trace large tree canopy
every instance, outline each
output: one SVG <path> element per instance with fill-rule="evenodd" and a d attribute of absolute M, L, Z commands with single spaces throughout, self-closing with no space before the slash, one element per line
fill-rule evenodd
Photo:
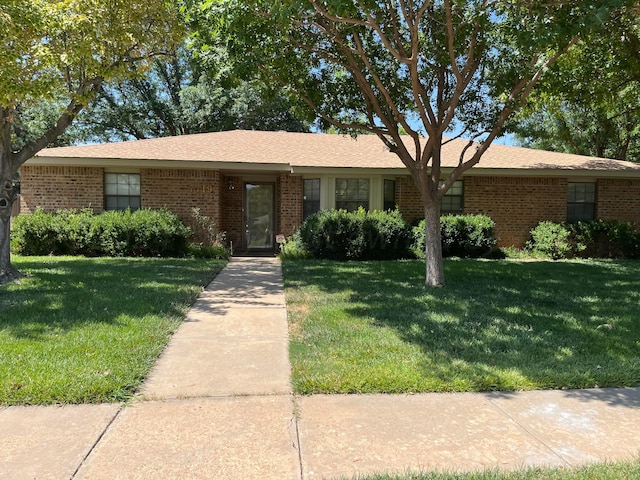
<path fill-rule="evenodd" d="M 640 10 L 636 7 L 619 11 L 610 18 L 604 31 L 581 38 L 570 54 L 559 60 L 557 68 L 546 77 L 537 94 L 532 96 L 513 129 L 523 145 L 549 150 L 640 162 Z"/>
<path fill-rule="evenodd" d="M 578 41 L 581 35 L 590 35 L 603 28 L 613 9 L 622 6 L 623 1 L 605 0 L 576 1 L 510 0 L 190 0 L 190 18 L 198 33 L 196 40 L 205 46 L 222 43 L 245 74 L 259 73 L 265 81 L 278 82 L 296 94 L 327 123 L 345 132 L 368 132 L 376 135 L 406 166 L 421 194 L 426 220 L 426 285 L 444 285 L 439 221 L 441 198 L 457 179 L 476 164 L 495 138 L 499 136 L 507 119 L 522 106 L 544 73 Z M 470 141 L 460 153 L 458 166 L 449 171 L 442 171 L 441 152 L 446 132 L 461 131 Z"/>
<path fill-rule="evenodd" d="M 168 0 L 149 1 L 143 0 L 67 0 L 62 2 L 47 0 L 4 0 L 0 5 L 0 281 L 17 275 L 10 263 L 9 242 L 9 224 L 11 208 L 17 194 L 15 180 L 19 167 L 36 153 L 61 135 L 104 83 L 134 76 L 153 58 L 170 50 L 180 34 L 174 3 Z M 39 136 L 17 143 L 13 126 L 20 123 L 22 113 L 42 101 L 51 99 L 64 99 L 64 108 L 49 117 L 49 123 Z"/>
<path fill-rule="evenodd" d="M 70 132 L 77 141 L 107 141 L 151 138 L 236 129 L 264 130 L 309 131 L 309 121 L 299 118 L 295 106 L 279 89 L 272 91 L 258 81 L 238 81 L 225 75 L 228 68 L 216 71 L 203 68 L 187 47 L 180 47 L 173 55 L 156 59 L 144 77 L 127 79 L 103 87 L 88 111 L 80 115 Z M 217 57 L 219 63 L 223 63 L 224 52 L 220 51 Z"/>

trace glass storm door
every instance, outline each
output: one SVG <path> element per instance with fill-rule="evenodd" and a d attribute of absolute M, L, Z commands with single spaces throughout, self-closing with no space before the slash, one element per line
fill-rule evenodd
<path fill-rule="evenodd" d="M 247 250 L 264 250 L 268 249 L 273 250 L 274 246 L 274 184 L 257 184 L 247 183 L 245 186 L 245 224 L 246 244 Z"/>

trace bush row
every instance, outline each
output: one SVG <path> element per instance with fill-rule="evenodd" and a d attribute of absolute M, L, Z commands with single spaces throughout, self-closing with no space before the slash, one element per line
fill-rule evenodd
<path fill-rule="evenodd" d="M 66 210 L 51 214 L 38 209 L 30 215 L 19 215 L 14 221 L 12 229 L 12 249 L 17 253 L 25 255 L 74 255 L 97 256 L 184 256 L 188 250 L 188 242 L 191 232 L 175 214 L 165 210 L 111 211 L 96 215 L 89 209 L 79 211 Z"/>
<path fill-rule="evenodd" d="M 491 254 L 497 243 L 494 233 L 495 224 L 492 219 L 484 215 L 445 215 L 440 218 L 443 256 L 448 257 L 454 256 L 472 258 L 486 257 Z M 415 246 L 416 254 L 423 259 L 425 255 L 425 221 L 423 220 L 414 228 Z"/>
<path fill-rule="evenodd" d="M 425 243 L 424 220 L 415 229 L 405 223 L 397 211 L 382 212 L 378 211 L 367 212 L 361 209 L 356 212 L 349 212 L 342 210 L 328 210 L 319 212 L 307 218 L 292 241 L 285 243 L 282 250 L 283 256 L 298 258 L 306 254 L 314 258 L 340 260 L 387 260 L 420 257 L 424 257 Z M 486 216 L 478 215 L 467 215 L 457 216 L 450 215 L 442 217 L 441 222 L 444 255 L 449 256 L 474 257 L 486 255 L 491 252 L 496 243 L 493 233 L 494 222 Z"/>
<path fill-rule="evenodd" d="M 560 259 L 577 257 L 590 258 L 640 258 L 640 233 L 631 222 L 597 220 L 588 222 L 579 222 L 574 224 L 558 223 L 547 221 L 540 222 L 531 232 L 531 238 L 527 244 L 527 249 L 536 254 L 540 254 L 555 259 Z"/>
<path fill-rule="evenodd" d="M 304 221 L 298 233 L 301 242 L 304 248 L 313 258 L 339 260 L 387 260 L 411 257 L 412 236 L 411 229 L 403 220 L 397 211 L 388 212 L 374 211 L 368 212 L 361 208 L 356 212 L 348 212 L 344 210 L 324 210 L 310 216 Z"/>

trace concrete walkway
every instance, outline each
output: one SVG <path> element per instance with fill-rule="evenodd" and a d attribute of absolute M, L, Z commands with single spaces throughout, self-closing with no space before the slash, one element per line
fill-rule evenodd
<path fill-rule="evenodd" d="M 377 472 L 403 473 L 408 469 L 470 470 L 548 465 L 570 467 L 588 462 L 635 458 L 640 452 L 640 389 L 616 389 L 477 394 L 449 394 L 294 397 L 290 392 L 286 312 L 279 261 L 271 258 L 235 258 L 203 293 L 157 363 L 136 400 L 127 405 L 87 405 L 56 407 L 11 407 L 0 409 L 0 479 L 328 479 Z"/>

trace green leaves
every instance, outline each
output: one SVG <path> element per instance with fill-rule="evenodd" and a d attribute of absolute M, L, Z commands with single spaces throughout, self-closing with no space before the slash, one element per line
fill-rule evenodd
<path fill-rule="evenodd" d="M 148 2 L 137 0 L 128 1 L 117 0 L 106 3 L 98 0 L 67 0 L 63 2 L 51 2 L 43 0 L 10 0 L 0 7 L 2 41 L 0 59 L 0 106 L 11 107 L 20 102 L 35 102 L 39 97 L 51 98 L 61 90 L 72 91 L 78 96 L 77 86 L 87 79 L 98 77 L 108 81 L 132 75 L 141 66 L 151 58 L 166 51 L 180 35 L 175 8 L 170 1 Z"/>
<path fill-rule="evenodd" d="M 207 43 L 228 45 L 242 75 L 261 75 L 263 79 L 287 85 L 326 121 L 339 128 L 354 128 L 394 135 L 400 130 L 441 134 L 449 128 L 465 126 L 479 132 L 499 127 L 506 120 L 498 114 L 518 108 L 538 79 L 575 39 L 576 35 L 584 35 L 600 30 L 612 10 L 625 2 L 606 0 L 591 2 L 501 1 L 497 2 L 459 1 L 414 2 L 410 4 L 390 2 L 333 0 L 320 2 L 315 0 L 256 0 L 248 2 L 228 1 L 194 1 L 191 12 L 200 19 L 197 37 Z M 418 114 L 423 124 L 408 124 L 402 119 Z"/>
<path fill-rule="evenodd" d="M 640 151 L 640 131 L 636 128 L 640 121 L 640 106 L 638 102 L 640 85 L 640 51 L 638 13 L 632 9 L 622 9 L 613 12 L 602 30 L 585 32 L 576 46 L 560 60 L 554 69 L 544 79 L 537 94 L 531 97 L 528 107 L 514 129 L 524 142 L 538 148 L 603 157 L 634 160 Z"/>

